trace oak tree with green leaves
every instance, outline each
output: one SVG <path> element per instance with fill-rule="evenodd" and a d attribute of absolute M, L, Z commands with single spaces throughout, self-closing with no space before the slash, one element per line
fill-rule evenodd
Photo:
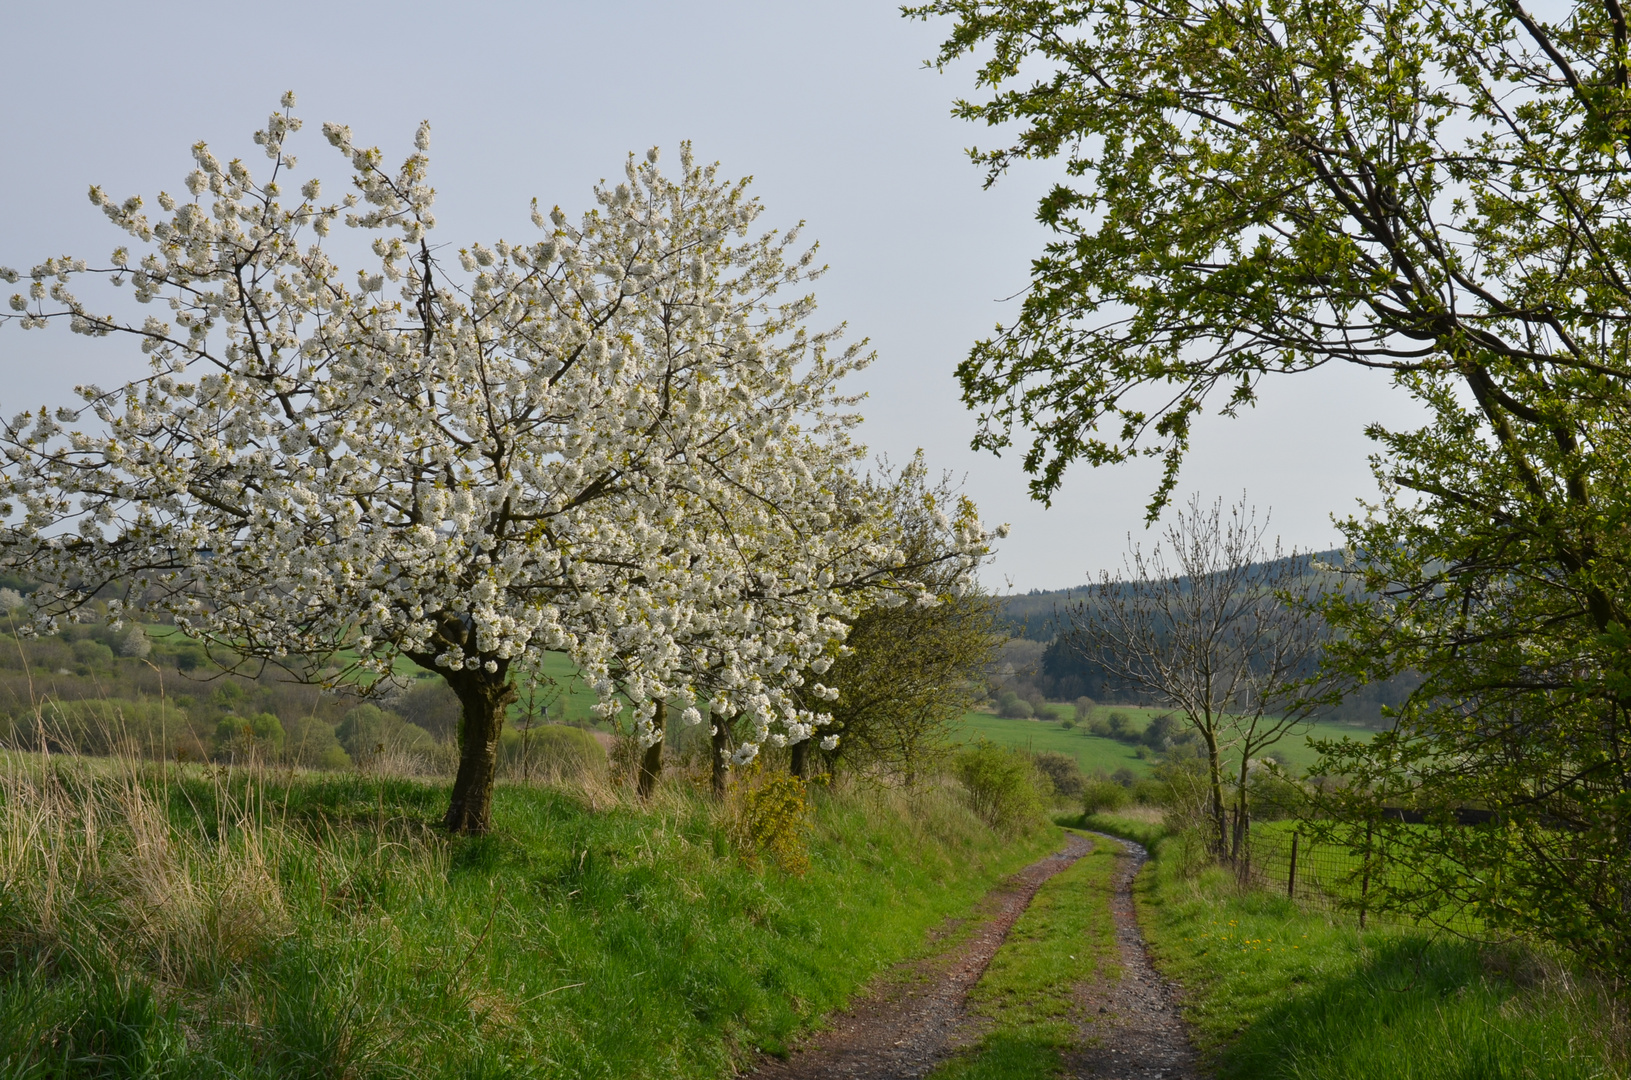
<path fill-rule="evenodd" d="M 1357 819 L 1400 800 L 1438 808 L 1441 826 L 1395 830 L 1393 852 L 1440 867 L 1391 898 L 1423 909 L 1458 900 L 1494 922 L 1545 936 L 1613 972 L 1631 970 L 1631 751 L 1627 446 L 1631 336 L 1631 95 L 1627 18 L 1618 0 L 1551 6 L 1545 19 L 1517 2 L 1298 0 L 1003 2 L 940 0 L 907 11 L 952 20 L 939 63 L 979 52 L 980 98 L 958 103 L 960 116 L 1018 132 L 1007 144 L 972 152 L 991 180 L 1022 159 L 1057 159 L 1068 176 L 1043 198 L 1038 215 L 1053 230 L 1015 319 L 976 345 L 960 369 L 965 399 L 982 418 L 976 444 L 1002 451 L 1024 430 L 1033 496 L 1051 501 L 1071 463 L 1107 464 L 1153 454 L 1166 465 L 1149 513 L 1158 515 L 1174 487 L 1195 419 L 1208 406 L 1232 415 L 1253 402 L 1263 379 L 1340 363 L 1381 370 L 1432 414 L 1416 432 L 1372 428 L 1382 500 L 1345 525 L 1367 591 L 1329 608 L 1346 640 L 1333 659 L 1360 679 L 1412 668 L 1425 677 L 1389 735 L 1366 747 L 1334 747 L 1328 767 L 1352 780 L 1343 811 Z M 1452 829 L 1449 807 L 1494 809 L 1496 825 Z"/>

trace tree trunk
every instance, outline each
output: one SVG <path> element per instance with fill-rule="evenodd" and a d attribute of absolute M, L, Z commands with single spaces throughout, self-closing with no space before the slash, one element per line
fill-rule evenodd
<path fill-rule="evenodd" d="M 489 830 L 491 822 L 491 805 L 497 750 L 507 706 L 518 697 L 514 689 L 507 684 L 507 665 L 501 665 L 497 673 L 490 674 L 481 669 L 442 673 L 462 704 L 463 720 L 460 735 L 460 759 L 448 810 L 443 823 L 448 831 L 459 834 L 482 834 Z"/>
<path fill-rule="evenodd" d="M 638 792 L 641 798 L 649 798 L 654 790 L 662 772 L 662 756 L 666 726 L 666 703 L 660 700 L 654 702 L 653 726 L 658 736 L 657 741 L 646 749 L 641 761 L 638 780 Z"/>
<path fill-rule="evenodd" d="M 1213 822 L 1213 844 L 1216 857 L 1226 858 L 1229 850 L 1227 825 L 1221 779 L 1221 762 L 1215 734 L 1212 730 L 1202 730 L 1207 747 Z"/>
<path fill-rule="evenodd" d="M 806 773 L 809 739 L 794 743 L 791 750 L 790 771 L 791 775 L 803 779 Z"/>
<path fill-rule="evenodd" d="M 1243 751 L 1236 805 L 1231 857 L 1239 874 L 1243 877 L 1248 872 L 1247 861 L 1247 841 L 1249 829 L 1249 807 L 1248 802 L 1249 760 Z"/>
<path fill-rule="evenodd" d="M 713 726 L 711 737 L 711 789 L 715 800 L 723 800 L 726 794 L 728 777 L 729 729 L 727 720 L 723 716 L 713 715 L 711 721 Z"/>

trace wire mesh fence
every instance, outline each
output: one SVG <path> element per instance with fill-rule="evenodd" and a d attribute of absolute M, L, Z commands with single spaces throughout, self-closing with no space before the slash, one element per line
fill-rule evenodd
<path fill-rule="evenodd" d="M 1250 831 L 1244 875 L 1254 885 L 1319 910 L 1357 915 L 1362 926 L 1375 920 L 1416 925 L 1423 923 L 1456 933 L 1476 936 L 1482 928 L 1478 920 L 1461 911 L 1445 908 L 1424 918 L 1395 912 L 1382 905 L 1391 878 L 1409 871 L 1396 863 L 1368 829 L 1354 847 L 1314 839 L 1294 821 L 1254 823 Z"/>

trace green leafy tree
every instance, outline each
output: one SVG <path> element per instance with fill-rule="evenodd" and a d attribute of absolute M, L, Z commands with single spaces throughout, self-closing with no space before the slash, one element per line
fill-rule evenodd
<path fill-rule="evenodd" d="M 954 20 L 940 62 L 982 50 L 981 99 L 958 103 L 965 118 L 1018 129 L 1011 144 L 973 153 L 993 179 L 1019 159 L 1059 158 L 1069 178 L 1043 197 L 1039 217 L 1052 231 L 1016 320 L 977 345 L 960 370 L 966 402 L 981 412 L 980 444 L 1000 451 L 1026 426 L 1033 495 L 1051 500 L 1069 464 L 1162 456 L 1166 469 L 1149 511 L 1158 514 L 1174 486 L 1194 420 L 1210 401 L 1231 415 L 1254 402 L 1262 378 L 1341 363 L 1385 370 L 1432 415 L 1420 431 L 1372 430 L 1383 500 L 1346 528 L 1368 594 L 1332 601 L 1345 671 L 1373 681 L 1412 668 L 1424 679 L 1388 734 L 1367 747 L 1335 747 L 1329 768 L 1349 780 L 1334 808 L 1403 859 L 1434 866 L 1390 898 L 1424 908 L 1458 899 L 1492 920 L 1546 936 L 1612 972 L 1631 972 L 1631 769 L 1627 768 L 1631 667 L 1626 479 L 1631 341 L 1627 156 L 1631 151 L 1627 16 L 1618 2 L 1562 4 L 1540 19 L 1518 3 L 1210 0 L 1173 6 L 1102 0 L 1065 4 L 939 0 L 908 12 Z M 1428 808 L 1439 826 L 1394 830 L 1376 811 L 1394 799 Z M 1448 813 L 1471 806 L 1494 812 L 1487 826 L 1451 827 Z"/>
<path fill-rule="evenodd" d="M 933 773 L 949 750 L 951 730 L 986 692 L 982 672 L 992 663 L 1003 639 L 996 629 L 993 605 L 946 556 L 955 549 L 948 526 L 973 514 L 973 504 L 956 493 L 944 478 L 937 484 L 927 482 L 919 462 L 905 472 L 892 494 L 893 509 L 903 537 L 903 563 L 913 569 L 902 575 L 925 589 L 921 602 L 871 607 L 852 620 L 843 652 L 822 677 L 839 695 L 828 707 L 833 720 L 825 749 L 830 761 L 854 768 L 881 767 L 910 785 Z M 801 771 L 804 751 L 794 746 L 795 771 Z"/>

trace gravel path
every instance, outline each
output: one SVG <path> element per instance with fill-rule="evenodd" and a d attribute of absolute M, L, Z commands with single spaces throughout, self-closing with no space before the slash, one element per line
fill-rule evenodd
<path fill-rule="evenodd" d="M 967 1012 L 965 1000 L 1014 923 L 1044 882 L 1093 849 L 1091 841 L 1072 833 L 1062 850 L 1015 874 L 986 897 L 978 916 L 983 921 L 977 930 L 938 955 L 895 969 L 849 1011 L 833 1018 L 831 1026 L 799 1047 L 785 1060 L 762 1058 L 754 1077 L 761 1080 L 907 1080 L 923 1077 L 950 1054 L 978 1041 L 985 1024 Z M 1135 919 L 1130 883 L 1148 855 L 1138 844 L 1116 839 L 1126 850 L 1118 863 L 1113 913 L 1122 966 L 1119 975 L 1078 988 L 1085 1046 L 1066 1061 L 1070 1075 L 1085 1080 L 1203 1080 L 1168 982 L 1152 968 Z"/>
<path fill-rule="evenodd" d="M 1200 1080 L 1204 1077 L 1178 1010 L 1174 987 L 1152 967 L 1142 935 L 1137 925 L 1131 890 L 1132 879 L 1149 856 L 1142 846 L 1127 840 L 1116 840 L 1126 850 L 1117 867 L 1116 888 L 1112 908 L 1121 963 L 1120 976 L 1083 986 L 1077 994 L 1084 1014 L 1098 1021 L 1088 1028 L 1095 1040 L 1093 1045 L 1071 1056 L 1067 1063 L 1074 1077 L 1095 1080 Z"/>
<path fill-rule="evenodd" d="M 1092 849 L 1090 840 L 1071 834 L 1064 849 L 1016 873 L 986 897 L 979 916 L 984 920 L 979 929 L 942 954 L 900 968 L 850 1010 L 834 1018 L 831 1027 L 796 1049 L 787 1060 L 764 1059 L 755 1075 L 762 1080 L 821 1080 L 841 1078 L 860 1080 L 912 1080 L 923 1076 L 952 1051 L 972 1041 L 978 1033 L 965 1008 L 965 997 L 984 971 L 1008 931 L 1043 883 Z"/>

